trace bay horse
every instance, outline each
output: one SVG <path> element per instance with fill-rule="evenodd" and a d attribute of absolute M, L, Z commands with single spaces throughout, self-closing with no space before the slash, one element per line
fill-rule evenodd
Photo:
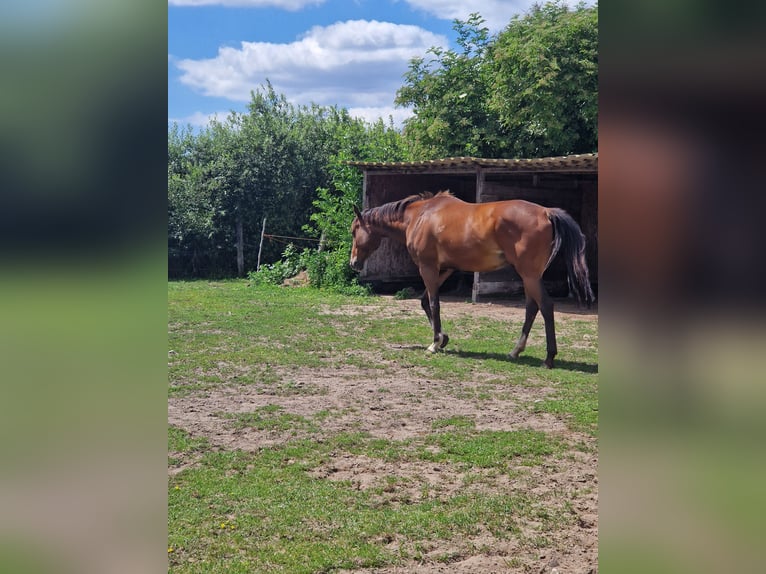
<path fill-rule="evenodd" d="M 544 364 L 551 369 L 557 350 L 554 322 L 553 303 L 542 283 L 543 273 L 560 250 L 565 258 L 569 284 L 580 302 L 590 306 L 594 299 L 584 254 L 585 238 L 579 226 L 571 216 L 560 208 L 548 208 L 523 200 L 509 200 L 476 204 L 464 202 L 446 190 L 435 194 L 428 192 L 361 211 L 354 205 L 355 216 L 351 228 L 353 242 L 349 265 L 355 270 L 361 271 L 367 258 L 377 249 L 384 236 L 404 244 L 418 269 L 426 288 L 420 302 L 433 328 L 433 341 L 427 350 L 434 353 L 445 347 L 450 339 L 442 330 L 440 315 L 439 288 L 454 271 L 488 272 L 512 265 L 521 277 L 526 297 L 526 314 L 519 340 L 508 356 L 515 360 L 525 348 L 533 322 L 539 309 L 545 322 L 547 355 Z"/>

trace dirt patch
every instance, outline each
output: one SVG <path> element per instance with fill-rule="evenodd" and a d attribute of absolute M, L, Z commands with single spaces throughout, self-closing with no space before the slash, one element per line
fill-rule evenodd
<path fill-rule="evenodd" d="M 562 526 L 548 530 L 534 520 L 519 521 L 520 535 L 512 537 L 499 537 L 481 528 L 478 533 L 453 540 L 421 543 L 422 561 L 402 567 L 342 571 L 346 574 L 382 573 L 386 574 L 451 572 L 480 573 L 509 572 L 552 573 L 597 573 L 598 536 L 596 455 L 576 452 L 571 459 L 551 461 L 541 467 L 515 467 L 509 474 L 485 469 L 463 470 L 458 465 L 425 463 L 390 463 L 361 456 L 343 456 L 314 471 L 315 476 L 331 480 L 346 481 L 357 489 L 374 492 L 374 499 L 389 506 L 418 503 L 428 499 L 446 500 L 455 495 L 514 493 L 522 492 L 538 503 L 541 514 L 558 513 Z M 406 542 L 394 539 L 384 542 L 394 552 L 411 551 Z"/>
<path fill-rule="evenodd" d="M 394 464 L 364 457 L 345 456 L 316 471 L 315 475 L 322 478 L 346 481 L 361 490 L 373 491 L 377 499 L 388 505 L 417 503 L 429 498 L 448 499 L 452 496 L 475 493 L 488 494 L 522 492 L 530 495 L 539 503 L 540 513 L 558 512 L 563 525 L 547 531 L 534 520 L 520 521 L 520 535 L 512 537 L 498 537 L 482 528 L 475 534 L 453 540 L 420 543 L 423 560 L 406 566 L 342 571 L 346 574 L 446 573 L 451 572 L 478 573 L 511 572 L 546 573 L 597 573 L 598 524 L 596 483 L 594 454 L 578 453 L 572 460 L 552 462 L 541 469 L 515 468 L 511 474 L 484 470 L 461 471 L 456 465 L 416 463 Z M 412 551 L 404 541 L 393 539 L 383 541 L 393 552 Z"/>
<path fill-rule="evenodd" d="M 507 472 L 462 467 L 453 463 L 395 462 L 342 452 L 312 472 L 316 478 L 347 482 L 353 487 L 371 493 L 373 502 L 391 506 L 415 503 L 431 498 L 446 500 L 459 494 L 503 494 L 519 492 L 531 497 L 545 509 L 559 514 L 560 526 L 546 532 L 536 520 L 522 520 L 519 536 L 499 537 L 481 529 L 462 540 L 419 542 L 421 561 L 399 567 L 350 571 L 346 574 L 531 572 L 589 573 L 597 571 L 598 510 L 597 443 L 592 436 L 572 431 L 560 418 L 548 413 L 533 412 L 535 403 L 549 398 L 557 390 L 542 382 L 531 380 L 523 384 L 502 384 L 494 374 L 476 372 L 466 382 L 433 381 L 415 369 L 384 361 L 378 351 L 371 351 L 370 363 L 383 368 L 371 369 L 343 364 L 335 356 L 326 367 L 302 371 L 270 368 L 271 381 L 263 384 L 229 385 L 168 399 L 168 422 L 198 437 L 206 437 L 214 447 L 252 451 L 306 437 L 318 440 L 344 432 L 365 432 L 374 437 L 397 441 L 416 439 L 435 432 L 435 423 L 455 416 L 472 422 L 478 431 L 509 431 L 532 429 L 552 435 L 570 447 L 565 454 L 547 459 L 542 465 L 510 467 Z M 506 320 L 519 327 L 525 315 L 523 303 L 476 304 L 446 297 L 441 311 L 444 319 L 466 316 Z M 398 300 L 388 297 L 373 305 L 323 309 L 322 313 L 390 317 L 423 313 L 418 299 Z M 278 412 L 307 422 L 290 428 L 254 428 L 235 424 L 236 416 L 256 412 L 267 407 L 278 407 Z M 557 326 L 565 331 L 568 319 L 597 321 L 597 313 L 580 310 L 576 305 L 557 302 Z M 395 551 L 406 541 L 384 539 L 379 543 Z M 197 461 L 183 460 L 168 472 L 178 472 Z M 584 338 L 579 344 L 587 347 L 592 342 Z"/>
<path fill-rule="evenodd" d="M 434 422 L 451 417 L 465 417 L 475 421 L 476 430 L 508 430 L 529 429 L 562 435 L 571 434 L 560 419 L 550 413 L 532 413 L 534 402 L 542 400 L 554 390 L 540 386 L 516 386 L 498 394 L 500 398 L 474 398 L 479 382 L 447 383 L 415 377 L 410 369 L 383 375 L 374 370 L 367 371 L 350 366 L 332 369 L 312 369 L 307 372 L 290 372 L 286 375 L 295 394 L 278 395 L 271 386 L 263 388 L 256 385 L 225 387 L 202 394 L 169 399 L 168 422 L 195 435 L 209 438 L 213 445 L 253 451 L 307 435 L 295 431 L 261 430 L 249 428 L 234 429 L 230 420 L 222 417 L 220 413 L 250 413 L 267 406 L 277 405 L 287 413 L 313 420 L 321 419 L 321 429 L 311 436 L 336 434 L 340 432 L 366 432 L 377 438 L 399 440 L 420 437 L 433 431 Z M 456 401 L 456 395 L 464 398 Z"/>

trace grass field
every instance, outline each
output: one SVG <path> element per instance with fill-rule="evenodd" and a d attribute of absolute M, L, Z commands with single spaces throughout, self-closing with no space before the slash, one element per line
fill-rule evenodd
<path fill-rule="evenodd" d="M 172 572 L 434 572 L 448 564 L 451 571 L 479 572 L 548 570 L 587 571 L 597 563 L 597 321 L 594 313 L 562 312 L 557 315 L 559 354 L 556 370 L 543 369 L 544 335 L 539 317 L 524 356 L 514 363 L 505 358 L 518 335 L 523 315 L 522 306 L 444 301 L 441 314 L 452 341 L 444 354 L 425 354 L 431 331 L 417 301 L 380 297 L 347 297 L 305 288 L 252 287 L 245 281 L 169 283 L 168 530 L 169 567 Z"/>

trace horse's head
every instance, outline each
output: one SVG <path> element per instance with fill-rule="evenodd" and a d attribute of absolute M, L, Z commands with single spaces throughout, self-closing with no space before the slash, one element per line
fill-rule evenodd
<path fill-rule="evenodd" d="M 357 207 L 354 205 L 354 212 L 356 215 L 352 223 L 351 232 L 353 239 L 350 261 L 350 266 L 357 271 L 361 271 L 364 265 L 364 263 L 371 253 L 375 251 L 381 243 L 382 235 L 371 226 L 365 219 Z"/>

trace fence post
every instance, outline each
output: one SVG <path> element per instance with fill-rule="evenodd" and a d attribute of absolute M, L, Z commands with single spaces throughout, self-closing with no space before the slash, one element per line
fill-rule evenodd
<path fill-rule="evenodd" d="M 321 252 L 320 253 L 324 250 L 325 246 L 326 236 L 325 231 L 322 231 L 321 236 L 319 241 L 318 252 Z"/>
<path fill-rule="evenodd" d="M 261 255 L 265 230 L 266 221 L 266 217 L 264 217 L 262 225 L 262 230 L 261 234 L 258 254 L 256 271 L 258 271 L 260 267 Z"/>

